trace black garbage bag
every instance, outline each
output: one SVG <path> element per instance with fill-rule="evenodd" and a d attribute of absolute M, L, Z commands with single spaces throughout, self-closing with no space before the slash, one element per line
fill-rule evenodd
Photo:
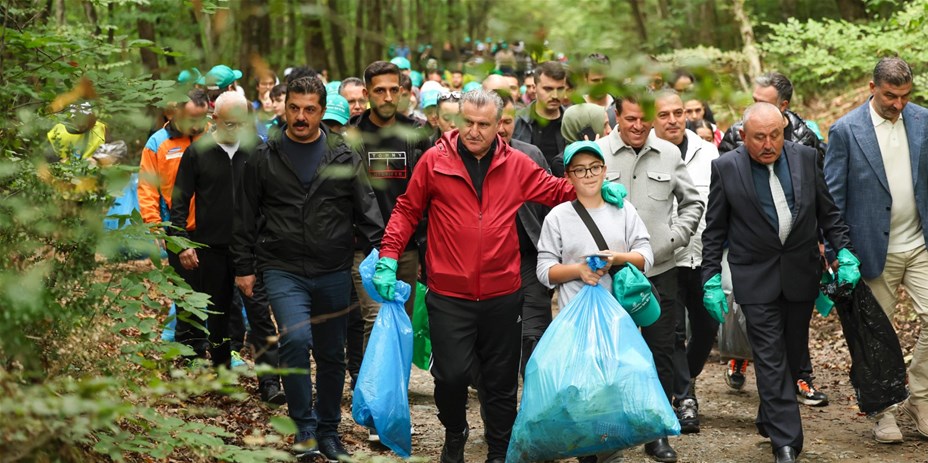
<path fill-rule="evenodd" d="M 872 414 L 905 400 L 909 395 L 906 382 L 906 367 L 898 338 L 890 321 L 867 285 L 862 281 L 852 290 L 847 286 L 839 287 L 836 282 L 821 285 L 823 293 L 835 303 L 852 360 L 850 379 L 855 391 L 859 408 L 863 413 Z"/>

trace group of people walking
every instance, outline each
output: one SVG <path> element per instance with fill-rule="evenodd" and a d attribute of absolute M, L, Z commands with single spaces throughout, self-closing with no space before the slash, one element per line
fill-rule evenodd
<path fill-rule="evenodd" d="M 734 297 L 744 312 L 758 381 L 757 432 L 770 439 L 775 462 L 794 462 L 804 446 L 799 404 L 826 405 L 828 397 L 814 387 L 808 342 L 810 321 L 824 265 L 836 269 L 839 285 L 867 284 L 889 316 L 894 311 L 897 285 L 905 285 L 923 328 L 909 370 L 910 399 L 872 416 L 874 438 L 883 444 L 902 441 L 895 409 L 913 419 L 920 434 L 928 437 L 928 173 L 928 111 L 910 102 L 913 72 L 901 58 L 883 58 L 873 70 L 870 99 L 832 125 L 826 146 L 789 106 L 793 89 L 787 77 L 773 72 L 756 79 L 752 105 L 724 136 L 706 117 L 708 105 L 688 97 L 686 72 L 673 85 L 615 97 L 595 90 L 574 105 L 567 92 L 576 85 L 564 64 L 547 60 L 525 77 L 502 71 L 463 91 L 460 72 L 422 92 L 410 81 L 408 62 L 372 62 L 361 77 L 327 83 L 309 68 L 293 68 L 283 84 L 272 74 L 259 75 L 254 106 L 237 89 L 241 73 L 225 65 L 189 82 L 188 100 L 176 104 L 170 121 L 149 139 L 141 159 L 139 193 L 142 216 L 148 223 L 172 222 L 172 232 L 205 246 L 168 253 L 171 265 L 194 289 L 211 295 L 206 332 L 180 309 L 176 338 L 217 366 L 231 363 L 236 297 L 243 302 L 258 363 L 305 372 L 260 378 L 260 396 L 268 403 L 289 405 L 299 457 L 334 460 L 349 454 L 337 434 L 347 370 L 352 385 L 378 308 L 359 282 L 357 266 L 372 248 L 380 251 L 373 285 L 389 301 L 397 280 L 426 282 L 436 406 L 445 434 L 441 462 L 462 462 L 470 428 L 466 418 L 468 387 L 475 386 L 480 399 L 489 462 L 504 462 L 518 403 L 519 374 L 550 321 L 553 288 L 562 307 L 585 285 L 611 286 L 610 267 L 634 266 L 648 277 L 660 302 L 660 317 L 640 331 L 653 356 L 657 377 L 685 432 L 700 432 L 696 384 L 729 306 L 722 284 L 723 267 L 729 267 Z M 608 57 L 594 53 L 574 75 L 594 84 L 608 73 Z M 655 461 L 676 462 L 676 452 L 667 437 L 645 444 L 645 452 Z M 746 366 L 730 363 L 726 378 L 735 387 Z M 583 257 L 601 254 L 608 266 L 593 272 Z M 609 249 L 598 247 L 584 214 L 600 229 Z M 534 98 L 526 105 L 521 87 L 530 76 Z M 310 354 L 315 361 L 315 384 L 311 376 Z"/>

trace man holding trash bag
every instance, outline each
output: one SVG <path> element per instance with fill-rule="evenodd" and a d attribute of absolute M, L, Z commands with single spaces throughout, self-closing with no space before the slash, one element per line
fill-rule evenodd
<path fill-rule="evenodd" d="M 723 246 L 727 240 L 734 293 L 744 312 L 754 355 L 760 404 L 756 424 L 759 434 L 770 438 L 776 462 L 794 462 L 802 449 L 803 437 L 800 414 L 789 367 L 789 363 L 801 361 L 800 347 L 808 342 L 809 307 L 818 295 L 822 269 L 818 244 L 819 228 L 837 253 L 841 266 L 838 271 L 839 284 L 855 285 L 860 277 L 857 258 L 851 253 L 848 231 L 828 191 L 813 149 L 783 140 L 782 116 L 777 107 L 768 103 L 756 103 L 745 110 L 742 134 L 745 145 L 712 161 L 710 189 L 703 242 L 704 306 L 722 324 L 728 308 L 721 286 L 721 261 Z"/>
<path fill-rule="evenodd" d="M 463 463 L 468 430 L 465 412 L 467 393 L 475 363 L 479 364 L 489 462 L 504 462 L 516 413 L 521 337 L 520 315 L 522 307 L 519 252 L 515 221 L 517 210 L 525 202 L 532 201 L 552 206 L 575 198 L 574 190 L 566 179 L 551 176 L 524 154 L 512 148 L 497 135 L 504 104 L 496 92 L 477 89 L 464 94 L 460 102 L 462 127 L 447 133 L 421 158 L 404 195 L 399 197 L 387 226 L 374 279 L 376 290 L 386 299 L 392 299 L 398 259 L 427 206 L 429 211 L 427 262 L 429 291 L 426 299 L 429 315 L 433 354 L 432 374 L 435 381 L 435 399 L 440 419 L 446 430 L 441 463 Z"/>
<path fill-rule="evenodd" d="M 925 108 L 908 102 L 913 89 L 913 71 L 903 59 L 893 57 L 881 59 L 875 67 L 870 85 L 872 96 L 867 102 L 838 120 L 831 128 L 824 170 L 827 184 L 849 227 L 851 241 L 862 256 L 861 274 L 891 321 L 895 311 L 897 290 L 900 284 L 905 286 L 921 324 L 921 334 L 916 344 L 908 374 L 911 397 L 899 408 L 915 421 L 917 430 L 928 438 L 928 285 L 928 251 L 925 244 L 928 239 L 928 179 L 926 158 L 928 113 Z M 872 416 L 874 439 L 882 443 L 900 443 L 903 439 L 891 409 Z"/>

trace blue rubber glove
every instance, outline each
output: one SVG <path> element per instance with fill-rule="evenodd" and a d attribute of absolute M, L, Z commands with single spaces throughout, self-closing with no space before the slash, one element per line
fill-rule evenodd
<path fill-rule="evenodd" d="M 372 281 L 375 288 L 382 298 L 387 301 L 393 301 L 395 296 L 396 272 L 398 264 L 396 260 L 388 257 L 383 257 L 378 260 Z"/>
<path fill-rule="evenodd" d="M 853 288 L 857 285 L 861 277 L 859 270 L 860 261 L 849 251 L 845 248 L 839 251 L 837 258 L 839 265 L 837 276 L 837 282 L 839 286 L 849 285 Z"/>
<path fill-rule="evenodd" d="M 602 196 L 605 201 L 620 208 L 624 207 L 624 199 L 627 195 L 627 190 L 622 183 L 605 181 L 602 186 L 601 191 Z"/>
<path fill-rule="evenodd" d="M 713 318 L 721 324 L 724 324 L 725 320 L 724 315 L 729 312 L 727 300 L 725 295 L 721 287 L 721 274 L 717 273 L 704 284 L 704 293 L 703 302 L 706 309 Z"/>

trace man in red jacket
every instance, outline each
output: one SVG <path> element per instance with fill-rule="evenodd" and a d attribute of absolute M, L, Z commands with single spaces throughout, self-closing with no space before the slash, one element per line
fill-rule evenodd
<path fill-rule="evenodd" d="M 446 433 L 441 463 L 462 463 L 468 431 L 465 412 L 467 390 L 475 364 L 479 370 L 482 407 L 485 411 L 485 435 L 488 446 L 488 463 L 503 462 L 516 413 L 521 337 L 521 314 L 522 302 L 519 245 L 515 222 L 517 211 L 522 204 L 530 201 L 552 206 L 575 198 L 574 190 L 567 179 L 552 177 L 527 156 L 508 145 L 497 134 L 503 106 L 503 100 L 494 92 L 479 89 L 464 94 L 460 102 L 462 124 L 461 129 L 447 132 L 420 160 L 404 194 L 399 197 L 386 228 L 374 282 L 379 293 L 387 300 L 393 299 L 397 262 L 426 208 L 429 214 L 427 262 L 429 291 L 426 300 L 430 320 L 433 360 L 431 371 L 435 381 L 435 402 Z"/>

